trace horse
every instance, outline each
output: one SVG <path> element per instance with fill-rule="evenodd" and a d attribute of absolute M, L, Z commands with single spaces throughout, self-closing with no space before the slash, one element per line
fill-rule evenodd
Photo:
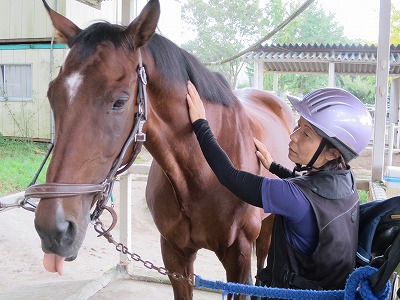
<path fill-rule="evenodd" d="M 46 175 L 46 183 L 30 187 L 26 192 L 28 196 L 41 198 L 36 208 L 34 224 L 41 239 L 45 267 L 48 271 L 62 273 L 63 262 L 76 259 L 90 221 L 95 220 L 104 208 L 117 172 L 131 163 L 143 145 L 153 157 L 146 188 L 146 201 L 160 235 L 160 242 L 163 260 L 170 277 L 175 299 L 192 299 L 193 288 L 189 281 L 177 281 L 170 275 L 176 273 L 186 278 L 194 274 L 194 263 L 198 249 L 207 249 L 214 252 L 224 267 L 228 282 L 251 283 L 251 261 L 254 243 L 256 245 L 257 268 L 262 268 L 268 251 L 272 220 L 262 209 L 246 204 L 220 184 L 205 160 L 192 129 L 186 99 L 188 81 L 194 82 L 203 100 L 210 125 L 219 143 L 237 167 L 264 176 L 273 176 L 260 163 L 255 154 L 254 136 L 265 143 L 274 159 L 287 166 L 291 166 L 286 154 L 290 135 L 294 122 L 291 109 L 280 99 L 271 93 L 252 89 L 234 91 L 220 75 L 211 71 L 195 57 L 166 38 L 155 33 L 160 13 L 160 1 L 150 0 L 136 18 L 127 27 L 99 21 L 82 30 L 70 20 L 56 12 L 43 0 L 53 25 L 59 33 L 61 40 L 69 46 L 70 50 L 56 78 L 49 83 L 48 98 L 54 114 L 55 131 L 54 148 Z"/>

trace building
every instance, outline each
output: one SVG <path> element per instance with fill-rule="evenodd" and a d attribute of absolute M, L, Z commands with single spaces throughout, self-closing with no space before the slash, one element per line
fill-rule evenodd
<path fill-rule="evenodd" d="M 46 94 L 49 82 L 56 76 L 68 52 L 67 45 L 57 43 L 55 38 L 56 34 L 46 10 L 41 0 L 0 0 L 0 19 L 2 20 L 0 28 L 0 132 L 3 136 L 48 141 L 52 136 L 52 115 Z M 51 8 L 70 19 L 81 28 L 85 28 L 95 21 L 104 20 L 114 23 L 127 25 L 137 14 L 145 4 L 147 0 L 46 0 Z M 159 24 L 160 32 L 175 42 L 180 44 L 180 23 L 175 20 L 180 20 L 181 6 L 180 1 L 172 0 L 160 0 L 162 14 Z M 173 18 L 175 26 L 167 26 Z"/>

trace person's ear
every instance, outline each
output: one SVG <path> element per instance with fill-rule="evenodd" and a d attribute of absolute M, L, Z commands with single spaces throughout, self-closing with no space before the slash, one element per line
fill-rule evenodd
<path fill-rule="evenodd" d="M 326 151 L 325 152 L 325 158 L 329 161 L 333 160 L 337 158 L 341 155 L 339 150 L 335 148 L 331 148 Z"/>

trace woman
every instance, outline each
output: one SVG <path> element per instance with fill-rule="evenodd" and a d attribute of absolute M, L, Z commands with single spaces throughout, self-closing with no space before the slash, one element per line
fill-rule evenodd
<path fill-rule="evenodd" d="M 280 177 L 273 179 L 260 176 L 236 169 L 224 151 L 219 146 L 206 120 L 205 109 L 194 85 L 189 82 L 187 99 L 190 118 L 196 135 L 205 158 L 221 183 L 242 200 L 252 205 L 263 208 L 266 212 L 276 214 L 270 249 L 267 262 L 267 267 L 257 274 L 257 278 L 266 286 L 302 289 L 343 289 L 347 277 L 354 270 L 358 227 L 359 198 L 356 188 L 354 175 L 347 163 L 366 147 L 370 139 L 372 128 L 372 119 L 365 107 L 355 96 L 344 90 L 336 88 L 326 88 L 317 90 L 305 96 L 304 100 L 288 95 L 289 100 L 301 116 L 290 138 L 288 158 L 296 164 L 295 171 L 306 171 L 302 175 L 294 177 L 290 171 L 273 162 L 265 146 L 255 138 L 256 154 L 262 164 Z"/>

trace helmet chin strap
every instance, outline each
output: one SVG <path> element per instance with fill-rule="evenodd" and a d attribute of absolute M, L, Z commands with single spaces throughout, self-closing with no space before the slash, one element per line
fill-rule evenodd
<path fill-rule="evenodd" d="M 319 146 L 311 159 L 308 164 L 304 166 L 300 164 L 296 163 L 296 166 L 294 167 L 293 174 L 295 174 L 295 172 L 308 171 L 310 171 L 314 168 L 313 165 L 316 161 L 323 150 L 326 144 L 327 144 L 327 140 L 324 138 L 322 138 L 322 139 Z"/>

